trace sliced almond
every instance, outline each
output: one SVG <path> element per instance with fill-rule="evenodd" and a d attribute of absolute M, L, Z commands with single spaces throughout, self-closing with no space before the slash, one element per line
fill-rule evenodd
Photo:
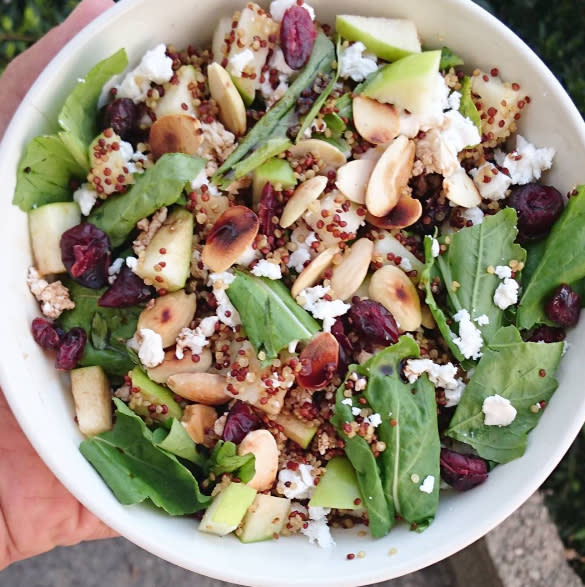
<path fill-rule="evenodd" d="M 339 358 L 339 344 L 335 337 L 328 332 L 320 332 L 315 336 L 303 350 L 299 357 L 302 367 L 300 371 L 296 374 L 296 378 L 299 385 L 310 390 L 317 390 L 327 386 L 332 379 L 336 372 Z"/>
<path fill-rule="evenodd" d="M 288 149 L 294 159 L 299 159 L 311 155 L 320 162 L 322 171 L 326 171 L 339 168 L 346 163 L 346 157 L 338 148 L 325 141 L 317 139 L 309 139 L 300 141 Z"/>
<path fill-rule="evenodd" d="M 468 176 L 463 168 L 459 167 L 453 174 L 443 180 L 443 188 L 445 195 L 453 204 L 466 208 L 470 208 L 477 207 L 481 202 L 481 196 L 472 178 Z"/>
<path fill-rule="evenodd" d="M 232 132 L 237 136 L 241 136 L 245 134 L 247 125 L 246 108 L 242 98 L 235 86 L 228 72 L 218 63 L 211 63 L 207 69 L 209 87 L 212 98 L 216 101 L 220 111 L 220 119 L 226 128 Z"/>
<path fill-rule="evenodd" d="M 357 159 L 351 161 L 340 167 L 337 171 L 336 186 L 348 199 L 358 204 L 364 204 L 367 186 L 376 163 L 376 161 L 371 159 Z"/>
<path fill-rule="evenodd" d="M 387 143 L 391 141 L 399 134 L 400 128 L 400 118 L 396 109 L 393 105 L 379 102 L 377 100 L 359 95 L 353 99 L 353 120 L 357 131 L 367 141 L 375 145 Z"/>
<path fill-rule="evenodd" d="M 372 257 L 374 249 L 374 243 L 365 237 L 358 240 L 346 251 L 340 264 L 334 268 L 330 282 L 333 295 L 337 298 L 343 300 L 349 299 L 358 289 L 366 277 Z"/>
<path fill-rule="evenodd" d="M 319 279 L 323 273 L 332 263 L 334 257 L 339 251 L 339 247 L 335 246 L 326 249 L 318 255 L 304 268 L 295 281 L 291 289 L 291 294 L 293 298 L 296 298 L 303 289 L 313 286 Z"/>
<path fill-rule="evenodd" d="M 250 209 L 244 206 L 234 206 L 227 209 L 215 222 L 206 240 L 202 253 L 202 261 L 215 272 L 223 272 L 233 265 L 246 251 L 254 241 L 259 229 L 259 220 L 256 214 Z"/>
<path fill-rule="evenodd" d="M 376 164 L 367 187 L 365 203 L 368 210 L 373 216 L 382 217 L 389 213 L 397 204 L 411 176 L 415 153 L 415 143 L 400 135 L 389 145 Z"/>
<path fill-rule="evenodd" d="M 243 455 L 251 453 L 255 455 L 255 472 L 254 477 L 246 484 L 260 491 L 265 491 L 270 489 L 274 483 L 278 470 L 279 450 L 273 435 L 267 429 L 260 429 L 249 432 L 238 446 L 238 455 Z"/>
<path fill-rule="evenodd" d="M 380 303 L 390 311 L 403 331 L 415 331 L 421 324 L 422 318 L 420 301 L 417 290 L 411 280 L 399 267 L 388 265 L 376 271 L 372 276 L 369 288 L 369 295 L 371 299 Z"/>
<path fill-rule="evenodd" d="M 223 375 L 207 373 L 182 373 L 170 376 L 167 380 L 168 387 L 176 394 L 188 400 L 206 405 L 220 405 L 227 402 L 231 397 L 227 391 L 227 378 Z"/>
<path fill-rule="evenodd" d="M 194 156 L 202 142 L 202 133 L 200 123 L 198 119 L 186 114 L 169 114 L 156 120 L 151 127 L 149 135 L 149 143 L 152 154 L 155 160 L 159 159 L 164 153 L 181 153 Z"/>
<path fill-rule="evenodd" d="M 401 229 L 411 226 L 419 220 L 422 214 L 422 203 L 417 199 L 413 198 L 406 194 L 401 197 L 395 207 L 385 216 L 381 218 L 374 216 L 371 214 L 367 214 L 366 219 L 369 223 L 376 227 L 390 230 L 393 229 Z"/>
<path fill-rule="evenodd" d="M 165 383 L 169 376 L 181 373 L 206 372 L 210 367 L 212 363 L 212 356 L 210 350 L 204 349 L 198 357 L 199 358 L 196 362 L 192 360 L 192 354 L 190 350 L 186 350 L 182 359 L 177 359 L 175 353 L 175 348 L 165 351 L 165 357 L 162 363 L 156 367 L 147 369 L 147 373 L 150 379 L 158 383 Z"/>
<path fill-rule="evenodd" d="M 206 439 L 207 431 L 212 429 L 218 417 L 215 409 L 210 406 L 199 404 L 185 406 L 181 420 L 185 429 L 193 441 L 197 444 L 206 444 Z"/>
<path fill-rule="evenodd" d="M 291 226 L 295 221 L 299 219 L 313 201 L 315 201 L 323 192 L 328 182 L 327 176 L 316 176 L 305 181 L 297 187 L 293 195 L 287 202 L 284 208 L 280 221 L 280 225 L 284 228 Z"/>

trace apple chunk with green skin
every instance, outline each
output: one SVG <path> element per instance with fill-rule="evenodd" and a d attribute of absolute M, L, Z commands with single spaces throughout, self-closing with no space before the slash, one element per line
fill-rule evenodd
<path fill-rule="evenodd" d="M 103 369 L 99 366 L 92 366 L 70 370 L 72 392 L 74 400 L 76 416 L 79 428 L 84 435 L 91 436 L 110 430 L 112 426 L 112 402 L 109 381 Z"/>
<path fill-rule="evenodd" d="M 363 95 L 383 102 L 392 104 L 400 110 L 406 110 L 415 115 L 422 116 L 436 108 L 437 92 L 437 84 L 442 82 L 438 76 L 441 55 L 441 51 L 428 51 L 410 55 L 381 68 L 363 89 Z"/>
<path fill-rule="evenodd" d="M 318 484 L 315 488 L 313 496 L 309 503 L 309 507 L 321 507 L 356 510 L 362 507 L 362 498 L 358 488 L 357 480 L 355 472 L 351 464 L 347 458 L 343 457 L 335 457 L 328 462 L 325 473 Z"/>
<path fill-rule="evenodd" d="M 378 17 L 367 17 L 351 15 L 337 15 L 336 20 L 336 29 L 341 36 L 351 41 L 361 41 L 371 53 L 387 61 L 395 61 L 412 53 L 421 53 L 421 46 L 415 24 L 411 20 L 401 19 L 393 19 Z"/>
<path fill-rule="evenodd" d="M 291 167 L 287 160 L 275 157 L 268 160 L 254 170 L 253 187 L 253 193 L 254 203 L 257 204 L 260 200 L 263 189 L 266 183 L 270 182 L 273 186 L 280 185 L 284 190 L 296 186 L 297 180 Z"/>
<path fill-rule="evenodd" d="M 281 414 L 276 417 L 275 421 L 278 425 L 282 426 L 284 435 L 298 444 L 305 449 L 309 446 L 318 428 L 291 415 Z"/>
<path fill-rule="evenodd" d="M 131 378 L 132 388 L 136 388 L 140 391 L 131 394 L 129 405 L 131 409 L 141 416 L 145 417 L 149 417 L 154 420 L 161 421 L 174 417 L 180 421 L 183 411 L 179 404 L 174 400 L 173 395 L 168 388 L 162 386 L 149 379 L 147 375 L 137 366 L 127 374 Z M 160 413 L 152 412 L 148 409 L 150 405 L 167 407 L 166 413 Z"/>
<path fill-rule="evenodd" d="M 144 280 L 157 288 L 172 292 L 183 288 L 189 275 L 192 250 L 193 228 L 193 215 L 187 210 L 183 208 L 178 208 L 171 212 L 144 251 L 140 254 L 135 272 Z"/>
<path fill-rule="evenodd" d="M 257 494 L 253 503 L 248 510 L 239 529 L 235 533 L 243 543 L 248 543 L 273 539 L 275 534 L 279 534 L 287 521 L 291 503 L 289 499 L 262 494 Z"/>
<path fill-rule="evenodd" d="M 215 497 L 212 503 L 206 511 L 199 526 L 199 530 L 205 532 L 223 536 L 228 534 L 238 527 L 255 498 L 257 491 L 246 484 L 232 482 Z"/>

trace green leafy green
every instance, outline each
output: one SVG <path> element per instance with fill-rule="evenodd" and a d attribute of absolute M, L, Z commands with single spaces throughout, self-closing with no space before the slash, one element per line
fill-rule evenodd
<path fill-rule="evenodd" d="M 291 146 L 291 142 L 285 137 L 276 137 L 268 140 L 251 154 L 251 155 L 238 163 L 233 168 L 234 178 L 237 180 L 251 172 L 271 158 L 276 156 L 286 150 Z M 225 179 L 220 185 L 227 187 L 233 181 L 230 179 Z"/>
<path fill-rule="evenodd" d="M 339 97 L 336 101 L 337 114 L 341 117 L 349 119 L 352 119 L 353 115 L 353 101 L 351 93 L 346 93 Z"/>
<path fill-rule="evenodd" d="M 471 97 L 471 78 L 465 76 L 461 82 L 461 99 L 459 111 L 461 115 L 471 120 L 478 130 L 481 136 L 481 118 L 476 106 Z"/>
<path fill-rule="evenodd" d="M 585 223 L 585 185 L 579 187 L 576 195 L 571 197 L 561 216 L 554 225 L 543 246 L 544 250 L 537 266 L 533 271 L 529 282 L 525 285 L 523 294 L 518 308 L 517 319 L 517 324 L 520 329 L 528 329 L 538 323 L 546 322 L 544 307 L 545 301 L 555 288 L 564 283 L 571 284 L 585 277 L 585 257 L 582 253 L 585 248 L 585 231 L 583 227 Z"/>
<path fill-rule="evenodd" d="M 35 137 L 28 145 L 18 167 L 16 187 L 12 203 L 26 212 L 48 203 L 70 201 L 72 200 L 72 192 L 69 183 L 72 178 L 83 178 L 86 173 L 85 169 L 79 165 L 59 136 L 55 135 Z"/>
<path fill-rule="evenodd" d="M 107 347 L 107 343 L 109 336 L 109 328 L 106 319 L 97 310 L 92 317 L 90 333 L 91 344 L 95 347 L 96 350 L 103 350 Z"/>
<path fill-rule="evenodd" d="M 328 129 L 330 129 L 332 133 L 339 135 L 347 129 L 346 125 L 340 116 L 336 113 L 327 113 L 323 119 L 326 124 Z"/>
<path fill-rule="evenodd" d="M 203 159 L 193 158 L 183 154 L 175 153 L 163 155 L 154 166 L 146 170 L 143 174 L 138 176 L 136 183 L 132 186 L 127 193 L 110 197 L 99 207 L 90 214 L 87 220 L 104 231 L 110 238 L 113 248 L 121 245 L 134 229 L 137 222 L 141 219 L 149 216 L 161 207 L 170 205 L 176 202 L 182 194 L 186 184 L 194 179 L 203 168 L 205 163 Z"/>
<path fill-rule="evenodd" d="M 534 406 L 541 401 L 548 401 L 557 387 L 557 382 L 554 375 L 562 355 L 563 343 L 538 343 L 524 342 L 515 326 L 508 326 L 500 330 L 492 339 L 488 347 L 484 349 L 483 354 L 474 372 L 451 421 L 447 435 L 471 446 L 485 459 L 501 463 L 507 462 L 523 455 L 527 442 L 528 434 L 537 424 L 542 412 Z M 483 400 L 495 394 L 507 398 L 517 411 L 517 416 L 510 425 L 504 427 L 484 425 Z"/>
<path fill-rule="evenodd" d="M 227 442 L 220 440 L 214 448 L 210 457 L 207 467 L 208 472 L 215 474 L 218 477 L 226 473 L 234 473 L 244 484 L 252 479 L 255 473 L 255 457 L 251 452 L 241 456 L 237 455 L 237 446 L 232 442 Z"/>
<path fill-rule="evenodd" d="M 459 66 L 465 64 L 462 58 L 452 52 L 448 47 L 444 46 L 441 50 L 441 58 L 439 68 L 440 71 L 448 71 L 450 68 Z"/>
<path fill-rule="evenodd" d="M 282 119 L 288 116 L 301 93 L 310 85 L 318 73 L 329 67 L 335 58 L 335 49 L 333 43 L 322 33 L 318 33 L 311 56 L 307 64 L 277 104 L 271 108 L 249 132 L 239 145 L 218 170 L 213 178 L 217 181 L 224 174 L 230 170 L 252 150 L 268 138 L 274 138 L 278 136 L 285 136 L 286 130 L 280 123 Z"/>
<path fill-rule="evenodd" d="M 257 352 L 264 350 L 268 359 L 275 358 L 280 350 L 286 347 L 292 340 L 304 340 L 309 339 L 320 330 L 318 323 L 302 308 L 294 301 L 285 285 L 278 281 L 254 276 L 240 271 L 236 271 L 236 277 L 227 290 L 228 297 L 239 313 L 247 335 Z"/>
<path fill-rule="evenodd" d="M 135 414 L 122 402 L 115 397 L 116 419 L 113 430 L 89 438 L 81 443 L 80 450 L 83 455 L 94 467 L 110 488 L 121 504 L 130 505 L 149 500 L 172 515 L 180 515 L 191 514 L 208 506 L 212 498 L 201 494 L 196 480 L 190 471 L 168 452 L 154 444 L 152 434 L 140 417 Z"/>
<path fill-rule="evenodd" d="M 206 460 L 202 454 L 197 451 L 196 445 L 186 431 L 180 421 L 175 418 L 170 418 L 164 422 L 162 426 L 153 431 L 153 442 L 157 446 L 174 455 L 189 461 L 203 469 L 206 464 Z M 170 424 L 170 429 L 165 428 Z"/>

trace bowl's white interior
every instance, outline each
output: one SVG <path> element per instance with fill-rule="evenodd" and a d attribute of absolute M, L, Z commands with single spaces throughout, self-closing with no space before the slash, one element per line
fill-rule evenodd
<path fill-rule="evenodd" d="M 562 457 L 585 419 L 585 397 L 582 390 L 585 337 L 581 329 L 571 334 L 570 349 L 560 372 L 560 387 L 531 437 L 524 458 L 495 470 L 485 484 L 466 494 L 443 496 L 435 523 L 421 535 L 397 527 L 386 539 L 374 541 L 357 536 L 358 529 L 334 533 L 338 545 L 329 551 L 310 546 L 304 536 L 243 546 L 233 537 L 219 538 L 198 532 L 194 520 L 171 518 L 145 507 L 122 507 L 77 450 L 81 437 L 76 428 L 66 381 L 54 371 L 52 363 L 33 342 L 28 326 L 38 310 L 25 285 L 26 268 L 31 264 L 25 215 L 10 204 L 15 183 L 15 170 L 24 145 L 33 135 L 52 130 L 56 112 L 78 78 L 94 64 L 124 45 L 134 63 L 146 49 L 162 41 L 179 46 L 201 46 L 208 42 L 217 19 L 244 5 L 244 0 L 164 0 L 124 0 L 78 35 L 48 67 L 24 101 L 6 135 L 0 151 L 1 205 L 3 224 L 0 238 L 6 282 L 0 295 L 4 309 L 0 373 L 2 387 L 25 432 L 48 465 L 75 496 L 113 528 L 137 544 L 167 560 L 206 575 L 248 585 L 359 585 L 396 577 L 438 561 L 478 539 L 510 514 L 538 487 Z M 415 2 L 364 0 L 313 0 L 321 20 L 333 22 L 336 12 L 408 17 L 414 20 L 427 47 L 447 46 L 464 57 L 470 66 L 499 68 L 504 79 L 520 82 L 533 99 L 521 126 L 529 140 L 539 145 L 556 147 L 558 154 L 548 180 L 566 193 L 573 185 L 585 182 L 585 124 L 555 78 L 511 32 L 472 3 L 464 0 L 419 0 Z M 366 559 L 346 562 L 345 553 L 365 550 Z"/>

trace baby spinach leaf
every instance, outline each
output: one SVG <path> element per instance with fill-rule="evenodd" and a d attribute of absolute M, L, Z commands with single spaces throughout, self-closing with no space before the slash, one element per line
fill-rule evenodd
<path fill-rule="evenodd" d="M 157 446 L 174 455 L 189 461 L 202 468 L 205 466 L 206 460 L 204 456 L 198 452 L 195 442 L 193 441 L 181 423 L 177 418 L 170 418 L 163 422 L 161 426 L 153 431 L 153 442 Z"/>
<path fill-rule="evenodd" d="M 462 58 L 452 52 L 448 47 L 444 46 L 441 50 L 441 58 L 439 66 L 439 71 L 448 71 L 450 68 L 459 66 L 465 64 Z"/>
<path fill-rule="evenodd" d="M 90 337 L 92 345 L 98 350 L 103 350 L 107 347 L 107 343 L 109 336 L 109 330 L 107 322 L 103 316 L 99 312 L 95 312 L 91 322 L 91 326 Z"/>
<path fill-rule="evenodd" d="M 237 446 L 232 442 L 219 441 L 216 445 L 210 457 L 208 464 L 208 471 L 214 474 L 218 477 L 225 473 L 235 473 L 238 478 L 245 484 L 252 479 L 255 473 L 255 457 L 251 452 L 241 456 L 237 455 Z"/>
<path fill-rule="evenodd" d="M 571 197 L 561 215 L 554 225 L 543 246 L 544 250 L 536 267 L 533 271 L 530 279 L 524 288 L 524 292 L 519 304 L 517 316 L 517 324 L 520 329 L 528 329 L 538 323 L 547 322 L 544 310 L 545 301 L 555 288 L 564 283 L 569 284 L 574 283 L 585 277 L 585 257 L 582 253 L 585 248 L 585 185 L 579 187 L 576 195 Z"/>
<path fill-rule="evenodd" d="M 465 75 L 461 82 L 461 98 L 459 110 L 462 116 L 470 119 L 476 127 L 481 136 L 481 118 L 476 106 L 471 97 L 471 79 Z"/>
<path fill-rule="evenodd" d="M 293 300 L 288 289 L 279 281 L 254 276 L 240 271 L 236 271 L 236 278 L 230 285 L 227 291 L 228 296 L 240 315 L 246 333 L 257 352 L 264 350 L 268 359 L 275 358 L 280 350 L 286 347 L 292 340 L 304 340 L 309 339 L 320 330 L 319 324 L 302 308 Z"/>
<path fill-rule="evenodd" d="M 191 514 L 208 506 L 211 498 L 200 493 L 197 482 L 189 470 L 178 461 L 173 455 L 154 444 L 152 434 L 143 421 L 122 402 L 115 397 L 116 413 L 116 421 L 112 430 L 87 439 L 80 444 L 80 451 L 98 472 L 123 506 L 137 504 L 148 499 L 172 515 L 180 515 Z"/>
<path fill-rule="evenodd" d="M 137 222 L 141 219 L 149 216 L 161 207 L 170 205 L 176 202 L 182 194 L 186 184 L 194 179 L 204 167 L 205 161 L 178 153 L 163 155 L 154 166 L 146 170 L 143 174 L 139 175 L 136 182 L 127 193 L 110 197 L 98 208 L 91 213 L 88 220 L 109 235 L 113 248 L 121 245 L 135 228 Z"/>
<path fill-rule="evenodd" d="M 511 325 L 497 332 L 484 352 L 468 384 L 449 426 L 447 435 L 461 442 L 471 445 L 482 458 L 500 463 L 505 463 L 523 455 L 527 442 L 528 434 L 537 424 L 541 414 L 534 406 L 542 400 L 548 401 L 557 387 L 557 382 L 554 375 L 562 355 L 563 343 L 539 343 L 523 342 L 517 329 Z M 485 398 L 496 394 L 508 399 L 517 411 L 516 419 L 506 427 L 485 426 L 482 408 Z"/>

